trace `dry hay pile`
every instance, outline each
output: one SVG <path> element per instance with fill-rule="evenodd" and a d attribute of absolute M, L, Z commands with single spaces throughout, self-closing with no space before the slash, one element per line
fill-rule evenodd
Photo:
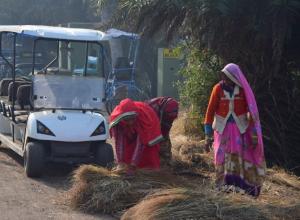
<path fill-rule="evenodd" d="M 212 171 L 214 170 L 213 159 L 212 155 L 213 154 L 204 152 L 204 146 L 204 141 L 198 140 L 188 140 L 188 139 L 184 141 L 179 139 L 181 137 L 178 137 L 173 140 L 172 141 L 173 146 L 172 147 L 172 151 L 173 159 L 178 162 L 184 164 L 188 167 L 196 167 L 203 170 L 204 171 Z"/>
<path fill-rule="evenodd" d="M 204 141 L 199 136 L 185 135 L 186 131 L 185 130 L 185 124 L 187 121 L 187 113 L 181 112 L 179 118 L 174 121 L 170 134 L 172 145 L 172 152 L 173 160 L 172 164 L 175 171 L 179 174 L 184 172 L 188 172 L 192 174 L 199 174 L 208 173 L 214 171 L 213 158 L 212 153 L 208 154 L 204 151 Z"/>
<path fill-rule="evenodd" d="M 203 130 L 203 126 L 201 121 L 199 117 L 199 113 L 197 113 L 192 110 L 186 111 L 188 110 L 182 110 L 182 108 L 179 112 L 179 116 L 175 121 L 173 126 L 172 127 L 173 133 L 182 134 L 191 137 L 200 137 L 198 136 L 204 133 L 200 131 Z"/>
<path fill-rule="evenodd" d="M 173 188 L 175 189 L 161 190 L 149 195 L 143 200 L 123 214 L 121 220 L 132 220 L 141 219 L 146 220 L 193 219 L 214 220 L 212 219 L 235 220 L 250 220 L 257 219 L 262 220 L 297 219 L 299 217 L 299 212 L 300 204 L 298 204 L 291 206 L 280 207 L 269 205 L 258 204 L 255 199 L 236 199 L 237 195 L 232 196 L 221 196 L 213 192 L 198 191 L 180 188 Z"/>
<path fill-rule="evenodd" d="M 300 189 L 300 177 L 294 176 L 296 175 L 286 173 L 284 170 L 276 168 L 272 168 L 274 169 L 269 169 L 267 173 L 267 180 L 273 183 L 283 186 L 285 186 L 293 188 L 299 191 Z"/>
<path fill-rule="evenodd" d="M 274 219 L 300 219 L 300 178 L 292 174 L 288 173 L 281 169 L 275 168 L 271 169 L 268 169 L 265 181 L 263 185 L 262 191 L 260 196 L 258 199 L 260 203 L 264 205 L 265 209 Z M 278 218 L 273 217 L 275 216 Z"/>
<path fill-rule="evenodd" d="M 172 166 L 175 173 L 179 174 L 183 174 L 188 173 L 192 175 L 198 175 L 202 176 L 204 175 L 208 176 L 214 171 L 213 154 L 204 152 L 204 140 L 190 139 L 182 135 L 177 135 L 172 138 L 172 158 L 173 156 Z"/>
<path fill-rule="evenodd" d="M 150 171 L 139 171 L 134 177 L 130 178 L 125 176 L 103 168 L 90 165 L 84 165 L 75 171 L 74 176 L 74 185 L 68 193 L 68 197 L 71 207 L 78 209 L 84 212 L 97 213 L 95 212 L 110 214 L 115 213 L 126 209 L 134 205 L 151 191 L 160 188 L 168 188 L 181 183 L 180 178 L 171 175 L 167 173 Z"/>
<path fill-rule="evenodd" d="M 136 205 L 125 212 L 121 219 L 124 220 L 134 220 L 136 219 L 151 220 L 184 219 L 199 219 L 199 216 L 205 217 L 205 219 L 215 219 L 215 214 L 217 211 L 217 206 L 213 202 L 209 202 L 204 195 L 200 195 L 199 193 L 195 194 L 192 196 L 188 190 L 181 188 L 172 189 L 159 191 L 153 194 L 148 196 L 143 200 Z"/>

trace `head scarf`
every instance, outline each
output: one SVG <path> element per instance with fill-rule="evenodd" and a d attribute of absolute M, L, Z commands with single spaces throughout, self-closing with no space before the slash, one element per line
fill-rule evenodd
<path fill-rule="evenodd" d="M 172 121 L 176 119 L 178 115 L 178 103 L 175 99 L 165 96 L 167 97 L 160 97 L 154 98 L 150 100 L 144 101 L 150 106 L 151 106 L 158 116 L 160 120 L 168 120 Z"/>
<path fill-rule="evenodd" d="M 173 121 L 177 118 L 178 114 L 178 102 L 174 99 L 170 97 L 159 97 L 149 100 L 145 101 L 156 113 L 160 120 L 161 126 L 162 135 L 166 138 L 168 137 Z"/>
<path fill-rule="evenodd" d="M 239 86 L 244 90 L 249 110 L 250 113 L 253 120 L 253 124 L 249 126 L 254 127 L 257 133 L 258 142 L 258 146 L 256 148 L 256 159 L 258 164 L 262 164 L 260 163 L 263 162 L 264 158 L 264 153 L 262 135 L 261 125 L 260 122 L 258 109 L 255 97 L 253 92 L 248 82 L 243 73 L 239 67 L 239 66 L 233 63 L 230 63 L 225 66 L 222 70 L 222 72 L 226 74 L 226 76 Z"/>
<path fill-rule="evenodd" d="M 151 107 L 144 103 L 131 100 L 128 98 L 121 101 L 119 105 L 115 107 L 115 108 L 111 114 L 110 119 L 110 130 L 117 125 L 123 120 L 129 117 L 136 116 L 135 130 L 138 134 L 142 143 L 145 145 L 151 146 L 154 145 L 162 140 L 162 138 L 159 120 L 156 114 Z"/>
<path fill-rule="evenodd" d="M 164 111 L 164 117 L 168 120 L 172 121 L 176 119 L 178 115 L 178 107 L 179 109 L 178 103 L 175 99 L 169 98 L 165 106 Z"/>

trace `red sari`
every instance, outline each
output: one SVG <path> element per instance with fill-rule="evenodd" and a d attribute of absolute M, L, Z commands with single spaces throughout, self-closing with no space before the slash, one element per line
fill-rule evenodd
<path fill-rule="evenodd" d="M 160 169 L 159 150 L 159 143 L 162 139 L 159 120 L 155 112 L 146 104 L 142 102 L 137 102 L 130 99 L 125 99 L 114 109 L 110 117 L 110 131 L 115 140 L 116 154 L 118 163 L 123 163 L 136 166 L 140 168 Z M 135 116 L 135 121 L 133 125 L 128 125 L 124 119 Z"/>

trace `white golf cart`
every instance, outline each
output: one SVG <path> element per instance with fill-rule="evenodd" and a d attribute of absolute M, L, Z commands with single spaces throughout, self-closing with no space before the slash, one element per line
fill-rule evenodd
<path fill-rule="evenodd" d="M 1 79 L 0 86 L 0 141 L 24 158 L 24 165 L 27 176 L 34 177 L 42 175 L 45 164 L 50 161 L 73 163 L 96 163 L 105 167 L 114 160 L 112 146 L 106 143 L 108 136 L 108 127 L 105 117 L 101 114 L 105 109 L 105 73 L 103 49 L 101 42 L 105 34 L 99 31 L 82 29 L 42 26 L 26 26 L 0 26 L 0 61 L 9 68 L 1 68 L 8 72 L 0 75 L 7 76 Z M 28 70 L 28 60 L 24 66 L 21 54 L 27 54 L 27 61 L 30 53 L 32 58 L 31 66 Z M 88 61 L 92 58 L 94 64 L 93 69 L 88 68 Z M 3 50 L 12 52 L 7 55 L 2 54 Z M 78 67 L 83 71 L 75 71 Z"/>

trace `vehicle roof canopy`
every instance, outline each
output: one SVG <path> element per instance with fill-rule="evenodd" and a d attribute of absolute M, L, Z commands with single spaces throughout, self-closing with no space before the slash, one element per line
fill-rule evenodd
<path fill-rule="evenodd" d="M 0 32 L 10 32 L 14 33 L 23 34 L 39 38 L 45 38 L 65 40 L 86 41 L 99 41 L 103 40 L 103 39 L 106 34 L 100 31 L 88 29 L 73 28 L 59 27 L 48 26 L 34 25 L 0 25 Z"/>
<path fill-rule="evenodd" d="M 124 37 L 128 38 L 135 39 L 139 38 L 139 35 L 134 33 L 126 32 L 116 29 L 112 29 L 114 28 L 110 29 L 105 32 L 105 36 L 104 36 L 103 40 L 108 40 L 118 38 Z"/>

